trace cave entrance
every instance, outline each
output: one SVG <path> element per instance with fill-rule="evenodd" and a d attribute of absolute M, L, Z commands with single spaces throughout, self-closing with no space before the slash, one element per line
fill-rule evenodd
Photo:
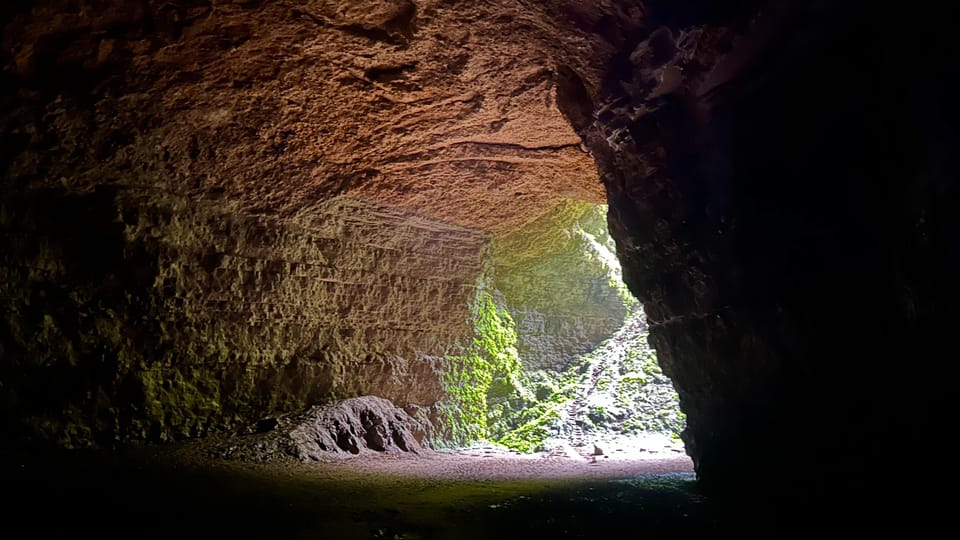
<path fill-rule="evenodd" d="M 672 383 L 661 370 L 648 339 L 648 328 L 643 310 L 623 282 L 615 245 L 607 229 L 607 206 L 568 200 L 521 230 L 493 240 L 491 266 L 474 308 L 480 345 L 494 361 L 487 393 L 487 439 L 519 451 L 577 455 L 593 459 L 597 456 L 644 457 L 683 452 L 679 434 L 686 424 Z"/>

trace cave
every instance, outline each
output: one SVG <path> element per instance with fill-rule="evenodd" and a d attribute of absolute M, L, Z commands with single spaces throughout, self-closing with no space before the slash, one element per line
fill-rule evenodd
<path fill-rule="evenodd" d="M 0 52 L 0 420 L 3 483 L 14 497 L 6 527 L 46 538 L 65 534 L 418 538 L 782 535 L 800 532 L 933 531 L 947 520 L 953 472 L 942 456 L 952 424 L 952 342 L 960 271 L 960 65 L 950 6 L 922 2 L 888 9 L 860 0 L 491 0 L 479 3 L 438 0 L 17 0 L 0 6 L 3 42 Z M 397 480 L 379 468 L 393 462 L 412 470 L 477 441 L 499 439 L 523 451 L 538 450 L 561 406 L 556 381 L 521 379 L 519 372 L 567 371 L 617 333 L 633 313 L 640 313 L 656 366 L 678 395 L 682 448 L 691 466 L 616 478 L 481 481 Z M 597 244 L 616 256 L 624 286 L 611 280 L 606 261 L 570 247 Z M 606 467 L 601 449 L 577 467 Z"/>

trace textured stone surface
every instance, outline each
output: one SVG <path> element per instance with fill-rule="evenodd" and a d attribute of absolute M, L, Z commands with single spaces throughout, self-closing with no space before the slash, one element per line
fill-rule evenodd
<path fill-rule="evenodd" d="M 224 458 L 276 463 L 290 458 L 301 461 L 317 461 L 326 458 L 374 453 L 421 452 L 432 428 L 428 419 L 415 417 L 387 400 L 373 396 L 362 396 L 341 401 L 334 404 L 312 407 L 302 412 L 262 420 L 252 427 L 254 433 L 226 438 L 218 438 L 203 446 L 205 451 L 211 451 Z"/>
<path fill-rule="evenodd" d="M 744 487 L 756 482 L 822 488 L 819 497 L 841 497 L 840 483 L 872 501 L 877 474 L 888 466 L 891 434 L 921 439 L 938 431 L 946 393 L 938 349 L 945 350 L 957 298 L 958 244 L 956 161 L 945 157 L 956 144 L 956 65 L 933 60 L 929 53 L 956 55 L 957 49 L 928 28 L 932 16 L 905 11 L 879 12 L 864 3 L 773 3 L 751 19 L 743 4 L 702 3 L 701 8 L 683 10 L 663 2 L 654 3 L 650 25 L 663 27 L 639 40 L 628 61 L 610 72 L 595 123 L 582 128 L 609 191 L 612 229 L 628 283 L 644 303 L 660 362 L 675 383 L 689 420 L 685 440 L 701 479 L 713 486 Z M 928 386 L 897 383 L 904 368 L 937 378 Z M 892 75 L 909 63 L 912 77 Z M 905 477 L 901 482 L 922 484 L 926 479 Z M 833 459 L 837 454 L 853 456 L 854 462 Z M 896 45 L 890 41 L 890 28 L 897 28 Z"/>
<path fill-rule="evenodd" d="M 229 423 L 232 413 L 204 382 L 235 339 L 249 356 L 285 350 L 293 325 L 255 329 L 263 309 L 293 319 L 316 312 L 332 358 L 353 346 L 329 335 L 333 320 L 363 316 L 339 311 L 355 293 L 379 303 L 371 288 L 333 290 L 284 310 L 294 261 L 264 253 L 300 249 L 271 240 L 297 236 L 338 196 L 389 209 L 417 223 L 452 224 L 501 235 L 516 231 L 567 198 L 599 202 L 603 194 L 589 158 L 595 158 L 609 197 L 611 227 L 627 281 L 645 306 L 662 366 L 676 384 L 688 419 L 687 446 L 701 478 L 716 485 L 770 479 L 809 484 L 829 473 L 862 480 L 884 467 L 891 430 L 917 437 L 943 432 L 953 378 L 948 369 L 960 266 L 956 148 L 960 146 L 954 17 L 931 2 L 885 9 L 869 2 L 631 1 L 451 2 L 438 0 L 97 2 L 49 0 L 3 4 L 0 90 L 0 162 L 3 172 L 3 411 L 35 410 L 41 433 L 70 440 L 111 439 L 146 416 L 146 387 L 125 386 L 121 365 L 167 370 L 156 385 L 168 403 L 155 435 L 194 433 L 200 422 L 173 417 L 173 410 Z M 393 348 L 433 349 L 430 332 L 407 340 L 409 321 L 446 333 L 462 299 L 454 294 L 443 306 L 388 300 L 404 312 L 384 314 L 389 342 L 370 345 L 375 373 Z M 177 230 L 181 218 L 203 229 L 208 210 L 247 225 L 204 242 L 254 246 L 240 257 L 205 263 L 186 232 L 176 241 L 145 240 Z M 278 391 L 308 394 L 264 366 L 248 372 L 240 363 L 235 376 L 262 380 L 244 404 L 265 407 Z M 469 283 L 482 239 L 449 248 L 464 272 L 441 266 L 433 275 Z M 400 265 L 404 258 L 354 245 L 336 253 L 345 261 L 375 260 Z M 924 384 L 899 386 L 890 378 L 906 364 Z M 230 296 L 234 282 L 259 284 L 250 297 Z M 855 455 L 840 472 L 824 455 Z M 176 271 L 188 264 L 210 264 L 210 270 Z M 420 287 L 396 277 L 416 299 Z M 318 269 L 311 282 L 332 278 Z"/>
<path fill-rule="evenodd" d="M 131 439 L 165 439 L 195 436 L 270 412 L 284 412 L 309 404 L 376 392 L 401 404 L 431 405 L 442 396 L 438 359 L 454 341 L 470 332 L 468 309 L 488 236 L 342 199 L 286 219 L 245 213 L 212 201 L 190 201 L 168 194 L 143 195 L 133 190 L 70 196 L 9 195 L 0 208 L 0 222 L 4 227 L 0 296 L 4 298 L 2 390 L 9 411 L 25 415 L 18 421 L 65 445 L 81 445 Z"/>
<path fill-rule="evenodd" d="M 517 348 L 524 366 L 530 369 L 565 370 L 620 328 L 635 301 L 622 285 L 619 264 L 613 251 L 613 243 L 606 230 L 606 207 L 568 200 L 524 228 L 496 239 L 492 245 L 493 285 L 502 295 L 502 300 L 516 324 L 518 341 Z"/>
<path fill-rule="evenodd" d="M 438 0 L 292 1 L 49 1 L 3 5 L 0 89 L 3 308 L 1 398 L 6 421 L 26 430 L 24 436 L 74 445 L 142 439 L 169 440 L 234 426 L 268 410 L 290 410 L 310 403 L 370 393 L 404 403 L 432 404 L 441 394 L 436 365 L 468 332 L 468 308 L 488 234 L 513 231 L 569 198 L 601 202 L 604 194 L 591 159 L 558 107 L 559 92 L 573 69 L 600 77 L 593 59 L 610 57 L 639 13 L 612 5 L 586 9 L 571 1 L 522 6 L 506 1 L 458 4 Z M 611 31 L 610 41 L 589 38 L 598 25 Z"/>
<path fill-rule="evenodd" d="M 4 34 L 5 81 L 17 109 L 5 115 L 11 177 L 32 183 L 44 180 L 86 186 L 118 180 L 190 195 L 216 193 L 262 212 L 293 212 L 339 194 L 418 212 L 421 216 L 496 232 L 506 231 L 533 219 L 567 197 L 603 202 L 603 191 L 590 158 L 557 107 L 558 66 L 574 60 L 581 70 L 596 70 L 582 50 L 608 57 L 614 49 L 579 32 L 559 32 L 568 23 L 551 19 L 552 5 L 519 6 L 507 1 L 454 4 L 438 0 L 394 1 L 159 2 L 70 2 L 49 0 L 11 17 Z"/>

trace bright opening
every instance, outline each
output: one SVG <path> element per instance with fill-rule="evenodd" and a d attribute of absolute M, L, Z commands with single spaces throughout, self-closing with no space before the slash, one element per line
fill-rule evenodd
<path fill-rule="evenodd" d="M 493 241 L 490 267 L 479 285 L 473 310 L 475 337 L 462 356 L 455 356 L 446 383 L 452 398 L 448 405 L 453 440 L 464 445 L 486 440 L 521 452 L 599 460 L 613 458 L 639 459 L 675 456 L 684 452 L 680 436 L 686 422 L 672 384 L 657 363 L 655 353 L 648 340 L 648 329 L 643 309 L 623 283 L 614 243 L 607 230 L 606 206 L 571 201 L 563 204 L 525 228 Z"/>

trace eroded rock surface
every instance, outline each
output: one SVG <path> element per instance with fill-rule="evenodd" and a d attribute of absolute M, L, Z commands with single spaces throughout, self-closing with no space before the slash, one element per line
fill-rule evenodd
<path fill-rule="evenodd" d="M 293 411 L 306 405 L 376 392 L 401 404 L 429 406 L 443 397 L 439 358 L 455 341 L 471 334 L 468 308 L 489 235 L 341 198 L 287 218 L 247 212 L 210 201 L 192 201 L 166 193 L 145 193 L 129 189 L 64 196 L 58 194 L 10 195 L 0 203 L 0 224 L 4 225 L 0 294 L 5 298 L 2 377 L 6 408 L 31 435 L 74 447 L 142 439 L 171 440 L 234 427 L 265 413 Z"/>
<path fill-rule="evenodd" d="M 566 201 L 532 223 L 512 233 L 498 237 L 492 244 L 493 287 L 498 291 L 516 326 L 520 359 L 527 368 L 563 371 L 620 329 L 636 302 L 622 283 L 620 266 L 615 254 L 613 242 L 606 230 L 606 207 L 573 201 Z"/>
<path fill-rule="evenodd" d="M 256 433 L 212 441 L 213 452 L 224 458 L 260 462 L 280 462 L 291 458 L 300 461 L 317 461 L 332 457 L 365 454 L 373 452 L 421 452 L 431 430 L 431 424 L 423 414 L 410 414 L 387 400 L 373 395 L 347 399 L 333 404 L 312 407 L 302 412 L 261 420 L 250 429 Z"/>
<path fill-rule="evenodd" d="M 884 10 L 869 2 L 586 1 L 574 0 L 451 2 L 442 0 L 45 2 L 4 3 L 0 108 L 2 188 L 2 398 L 4 423 L 71 444 L 144 438 L 162 440 L 253 420 L 251 409 L 300 406 L 313 399 L 375 390 L 400 402 L 408 392 L 434 398 L 427 360 L 456 342 L 487 238 L 516 231 L 568 198 L 601 203 L 606 187 L 612 231 L 628 284 L 644 305 L 661 363 L 676 385 L 688 418 L 687 446 L 702 480 L 728 487 L 748 480 L 814 483 L 825 474 L 863 479 L 885 466 L 888 435 L 899 427 L 917 438 L 943 432 L 954 379 L 948 372 L 960 272 L 957 74 L 953 14 L 931 2 Z M 823 456 L 842 452 L 858 457 L 851 470 L 838 470 Z M 894 376 L 906 364 L 925 384 L 897 386 Z M 410 227 L 436 236 L 430 243 L 400 233 Z M 330 213 L 332 201 L 356 201 Z"/>
<path fill-rule="evenodd" d="M 604 193 L 589 155 L 559 109 L 559 88 L 575 71 L 600 76 L 599 59 L 610 57 L 640 13 L 613 5 L 589 8 L 570 1 L 523 5 L 508 1 L 456 3 L 437 0 L 100 2 L 51 0 L 3 5 L 0 110 L 2 324 L 0 330 L 3 418 L 20 437 L 72 446 L 107 445 L 141 439 L 166 441 L 232 428 L 268 411 L 294 410 L 307 404 L 371 393 L 406 404 L 430 405 L 442 396 L 438 361 L 470 336 L 469 307 L 489 236 L 520 228 L 567 198 L 601 202 Z M 609 41 L 589 37 L 600 25 L 610 31 Z"/>
<path fill-rule="evenodd" d="M 628 284 L 643 302 L 661 365 L 676 385 L 689 424 L 684 439 L 702 480 L 712 486 L 791 485 L 816 487 L 822 497 L 843 497 L 831 486 L 835 478 L 851 479 L 858 493 L 871 491 L 888 462 L 890 447 L 882 442 L 893 433 L 921 439 L 936 431 L 946 407 L 939 349 L 953 349 L 947 341 L 957 299 L 958 189 L 956 160 L 944 160 L 946 148 L 957 148 L 956 129 L 944 127 L 956 121 L 957 64 L 933 59 L 957 56 L 957 47 L 928 26 L 945 13 L 918 10 L 876 11 L 866 2 L 819 2 L 723 3 L 651 2 L 650 32 L 639 37 L 627 60 L 610 70 L 594 123 L 581 127 L 609 192 L 611 226 Z M 897 376 L 906 366 L 918 366 L 932 386 L 899 384 Z M 831 458 L 840 452 L 855 456 L 856 464 Z M 913 77 L 890 76 L 908 64 Z M 891 28 L 897 28 L 896 46 L 890 39 Z"/>
<path fill-rule="evenodd" d="M 70 2 L 50 0 L 7 14 L 2 52 L 7 100 L 4 128 L 8 141 L 4 156 L 13 185 L 61 184 L 82 188 L 117 182 L 192 196 L 215 194 L 261 212 L 287 214 L 339 195 L 414 211 L 425 217 L 494 232 L 510 231 L 567 198 L 603 201 L 603 190 L 591 160 L 557 106 L 558 65 L 575 62 L 579 71 L 599 72 L 582 50 L 606 58 L 615 48 L 582 32 L 566 31 L 564 2 L 522 6 L 506 0 L 463 4 L 434 0 L 215 2 L 193 0 L 174 2 Z M 592 20 L 620 10 L 612 6 L 589 11 Z"/>

